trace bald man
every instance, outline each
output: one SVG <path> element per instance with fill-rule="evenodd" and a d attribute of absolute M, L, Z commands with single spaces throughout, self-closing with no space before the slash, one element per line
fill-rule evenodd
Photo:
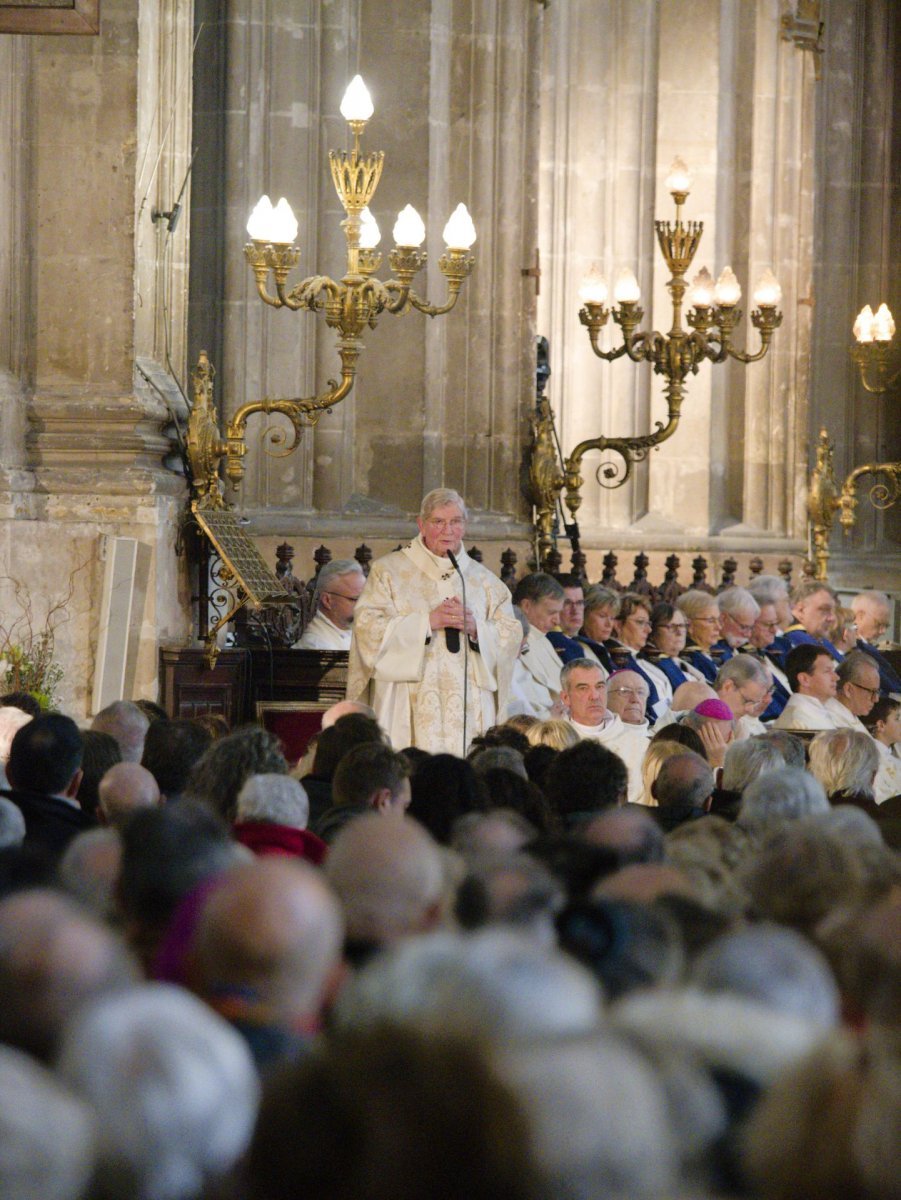
<path fill-rule="evenodd" d="M 401 815 L 389 819 L 374 812 L 355 817 L 337 836 L 325 865 L 325 876 L 341 901 L 346 923 L 346 956 L 356 964 L 361 964 L 381 948 L 413 933 L 424 932 L 436 926 L 443 919 L 446 896 L 445 862 L 441 849 L 418 823 Z"/>
<path fill-rule="evenodd" d="M 47 1063 L 54 1059 L 65 1027 L 82 1004 L 137 981 L 136 968 L 117 937 L 72 901 L 48 889 L 33 889 L 14 894 L 0 903 L 0 1041 L 16 1047 Z"/>
<path fill-rule="evenodd" d="M 112 767 L 103 775 L 98 788 L 98 818 L 100 823 L 118 828 L 138 809 L 158 807 L 161 800 L 159 788 L 155 778 L 146 768 L 135 762 L 119 762 Z"/>
<path fill-rule="evenodd" d="M 294 1055 L 307 1039 L 318 1030 L 322 1011 L 336 990 L 341 973 L 341 955 L 344 928 L 340 905 L 319 871 L 301 861 L 282 857 L 261 859 L 228 870 L 205 902 L 195 934 L 188 977 L 193 990 L 244 1035 L 261 1070 Z"/>
<path fill-rule="evenodd" d="M 858 638 L 856 648 L 870 655 L 879 669 L 880 681 L 880 689 L 883 695 L 892 694 L 901 699 L 901 678 L 889 661 L 876 647 L 876 643 L 888 630 L 890 622 L 890 603 L 888 598 L 883 592 L 867 591 L 859 594 L 850 602 L 857 627 Z"/>

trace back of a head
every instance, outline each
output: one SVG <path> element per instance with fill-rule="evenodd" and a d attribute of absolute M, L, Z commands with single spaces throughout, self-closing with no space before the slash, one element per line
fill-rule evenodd
<path fill-rule="evenodd" d="M 405 758 L 382 742 L 367 742 L 349 751 L 341 760 L 334 774 L 332 789 L 335 804 L 341 806 L 364 806 L 376 792 L 387 788 L 393 797 L 400 791 L 403 781 L 409 777 L 409 768 Z"/>
<path fill-rule="evenodd" d="M 117 829 L 109 826 L 99 826 L 80 832 L 68 845 L 58 865 L 58 882 L 64 891 L 79 902 L 91 914 L 106 923 L 114 924 L 118 915 L 115 891 L 121 870 L 122 844 Z"/>
<path fill-rule="evenodd" d="M 208 806 L 183 799 L 176 804 L 138 811 L 122 830 L 123 854 L 119 894 L 126 917 L 155 926 L 162 926 L 169 920 L 179 902 L 198 884 L 225 869 L 235 861 L 238 852 L 224 823 Z"/>
<path fill-rule="evenodd" d="M 228 1002 L 237 994 L 264 1006 L 270 1020 L 287 1021 L 293 1026 L 318 1017 L 326 984 L 340 962 L 344 929 L 340 907 L 319 871 L 298 860 L 263 859 L 230 869 L 204 903 L 194 938 L 192 957 L 193 981 L 198 992 L 216 1007 L 217 998 Z"/>
<path fill-rule="evenodd" d="M 803 770 L 806 766 L 806 750 L 804 742 L 801 738 L 785 730 L 769 728 L 764 733 L 755 735 L 749 741 L 760 742 L 775 747 L 781 755 L 785 766 Z"/>
<path fill-rule="evenodd" d="M 249 726 L 238 730 L 212 743 L 192 769 L 185 793 L 188 797 L 208 803 L 229 822 L 234 820 L 237 796 L 247 779 L 253 775 L 271 773 L 288 774 L 288 766 L 275 735 L 258 726 Z"/>
<path fill-rule="evenodd" d="M 653 794 L 661 808 L 673 807 L 701 810 L 711 795 L 714 787 L 713 771 L 704 759 L 690 751 L 666 758 L 663 762 L 652 786 Z"/>
<path fill-rule="evenodd" d="M 142 764 L 155 778 L 161 794 L 170 801 L 180 798 L 186 787 L 191 770 L 211 744 L 213 740 L 211 734 L 190 720 L 160 721 L 151 722 L 145 738 Z"/>
<path fill-rule="evenodd" d="M 793 930 L 773 925 L 761 924 L 732 931 L 714 941 L 695 961 L 692 981 L 704 991 L 737 994 L 784 1013 L 791 1013 L 818 1023 L 825 1029 L 837 1025 L 840 1015 L 838 989 L 825 958 L 808 939 Z"/>
<path fill-rule="evenodd" d="M 822 785 L 806 771 L 788 767 L 784 767 L 760 775 L 746 787 L 743 793 L 738 819 L 744 827 L 759 827 L 785 820 L 791 820 L 816 813 L 828 811 L 829 803 Z"/>
<path fill-rule="evenodd" d="M 440 844 L 449 844 L 456 821 L 467 814 L 484 810 L 486 806 L 484 794 L 472 765 L 465 760 L 449 754 L 436 754 L 421 762 L 411 776 L 411 803 L 408 813 L 425 827 Z"/>
<path fill-rule="evenodd" d="M 375 718 L 359 713 L 349 713 L 339 718 L 332 726 L 323 729 L 317 743 L 312 773 L 316 776 L 329 779 L 333 778 L 336 769 L 342 758 L 357 746 L 374 743 L 386 745 L 385 735 Z"/>
<path fill-rule="evenodd" d="M 101 779 L 98 788 L 99 814 L 102 821 L 113 826 L 121 826 L 137 810 L 159 806 L 160 792 L 155 779 L 149 771 L 136 762 L 119 762 L 108 769 Z"/>
<path fill-rule="evenodd" d="M 605 993 L 613 1001 L 634 990 L 659 985 L 674 985 L 678 979 L 683 966 L 683 955 L 677 927 L 666 914 L 647 905 L 600 898 L 581 901 L 568 906 L 556 920 L 561 947 L 589 969 L 602 985 Z"/>
<path fill-rule="evenodd" d="M 545 794 L 554 811 L 565 820 L 574 814 L 591 813 L 615 806 L 624 800 L 628 784 L 627 768 L 618 755 L 591 739 L 585 739 L 578 744 L 560 752 L 548 770 L 544 788 Z"/>
<path fill-rule="evenodd" d="M 7 768 L 7 776 L 13 788 L 52 795 L 63 792 L 81 766 L 83 750 L 82 737 L 75 722 L 62 714 L 53 713 L 36 718 L 19 729 L 13 738 Z"/>
<path fill-rule="evenodd" d="M 80 1016 L 68 1029 L 59 1063 L 59 1074 L 74 1090 L 89 1100 L 96 1111 L 101 1135 L 99 1181 L 109 1200 L 179 1200 L 200 1195 L 205 1184 L 228 1171 L 248 1146 L 257 1110 L 259 1086 L 253 1060 L 243 1038 L 205 1005 L 181 989 L 163 984 L 147 984 L 98 1002 Z"/>
<path fill-rule="evenodd" d="M 236 805 L 236 823 L 251 822 L 269 822 L 297 829 L 306 829 L 309 817 L 309 801 L 305 790 L 300 782 L 288 775 L 276 774 L 252 775 L 244 784 L 238 795 Z"/>
<path fill-rule="evenodd" d="M 510 1089 L 499 1081 L 485 1051 L 474 1042 L 443 1035 L 425 1037 L 411 1029 L 379 1027 L 332 1038 L 311 1055 L 282 1073 L 265 1094 L 248 1161 L 248 1200 L 293 1200 L 296 1196 L 365 1197 L 369 1200 L 414 1200 L 438 1196 L 445 1200 L 537 1200 L 536 1173 L 530 1157 L 528 1125 Z"/>
<path fill-rule="evenodd" d="M 528 778 L 522 752 L 510 745 L 492 745 L 478 750 L 469 760 L 474 770 L 478 776 L 483 776 L 489 771 L 497 769 L 507 770 L 517 774 L 524 779 Z"/>
<path fill-rule="evenodd" d="M 8 1046 L 0 1046 L 0 1189 L 5 1200 L 84 1200 L 93 1170 L 96 1147 L 94 1119 L 89 1106 L 69 1093 L 52 1074 L 28 1056 Z"/>
<path fill-rule="evenodd" d="M 596 1030 L 601 1020 L 602 992 L 588 971 L 566 954 L 506 928 L 494 927 L 467 934 L 440 932 L 402 941 L 369 963 L 341 994 L 335 1012 L 336 1027 L 363 1029 L 380 1022 L 408 1025 L 427 1030 L 449 1030 L 502 1043 L 542 1037 L 580 1036 Z"/>
<path fill-rule="evenodd" d="M 91 726 L 92 730 L 110 734 L 118 743 L 123 761 L 141 762 L 145 737 L 151 722 L 143 711 L 134 703 L 122 700 L 113 702 L 95 715 Z"/>
<path fill-rule="evenodd" d="M 658 863 L 664 860 L 664 834 L 658 823 L 641 806 L 633 805 L 606 810 L 594 818 L 579 830 L 579 837 L 591 845 L 611 850 L 617 855 L 620 867 L 632 863 Z"/>
<path fill-rule="evenodd" d="M 706 759 L 706 752 L 702 741 L 698 733 L 689 726 L 678 723 L 672 723 L 655 731 L 650 740 L 651 747 L 659 742 L 669 742 L 681 745 Z"/>
<path fill-rule="evenodd" d="M 5 764 L 8 759 L 13 738 L 19 729 L 33 720 L 33 715 L 14 706 L 0 706 L 0 762 Z"/>
<path fill-rule="evenodd" d="M 134 967 L 117 937 L 78 905 L 57 891 L 33 888 L 6 898 L 0 905 L 0 1041 L 19 1047 L 41 1060 L 52 1061 L 66 1026 L 82 1005 L 102 995 L 122 989 L 134 980 Z"/>
<path fill-rule="evenodd" d="M 0 848 L 20 846 L 24 841 L 26 833 L 26 827 L 24 817 L 20 808 L 6 797 L 0 797 Z"/>
<path fill-rule="evenodd" d="M 741 793 L 754 780 L 763 774 L 781 769 L 784 765 L 784 758 L 778 746 L 764 738 L 749 738 L 732 743 L 727 747 L 723 768 L 722 785 L 725 790 Z"/>
<path fill-rule="evenodd" d="M 575 1200 L 596 1200 L 600 1197 L 652 1197 L 678 1194 L 678 1156 L 664 1091 L 647 1060 L 623 1040 L 607 1032 L 597 1035 L 540 1041 L 506 1048 L 500 1057 L 505 1078 L 513 1085 L 531 1120 L 536 1154 L 551 1196 Z"/>
<path fill-rule="evenodd" d="M 822 785 L 828 795 L 843 792 L 860 795 L 872 794 L 874 779 L 880 765 L 880 754 L 874 739 L 863 730 L 836 729 L 819 732 L 813 739 L 809 747 L 810 772 Z"/>
<path fill-rule="evenodd" d="M 441 850 L 429 835 L 412 819 L 368 813 L 354 818 L 337 836 L 325 864 L 326 878 L 338 896 L 344 911 L 347 941 L 380 945 L 428 927 L 437 919 L 445 893 L 445 867 Z"/>
<path fill-rule="evenodd" d="M 82 765 L 82 776 L 77 793 L 78 802 L 84 811 L 96 820 L 99 801 L 99 785 L 105 774 L 113 767 L 123 762 L 119 744 L 111 734 L 98 730 L 90 729 L 82 733 L 83 750 Z"/>

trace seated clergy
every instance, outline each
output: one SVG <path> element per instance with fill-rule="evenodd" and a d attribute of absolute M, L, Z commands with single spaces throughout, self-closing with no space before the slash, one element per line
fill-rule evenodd
<path fill-rule="evenodd" d="M 859 732 L 867 731 L 862 719 L 870 713 L 880 694 L 880 677 L 877 663 L 862 650 L 853 649 L 838 667 L 836 695 L 825 702 L 836 726 L 850 728 Z"/>
<path fill-rule="evenodd" d="M 323 565 L 317 576 L 314 597 L 314 616 L 295 645 L 297 649 L 334 651 L 349 650 L 355 606 L 366 581 L 360 564 L 354 560 L 336 560 Z"/>
<path fill-rule="evenodd" d="M 792 613 L 795 621 L 775 640 L 784 665 L 792 648 L 801 644 L 810 644 L 826 650 L 836 662 L 841 661 L 842 656 L 828 637 L 836 625 L 836 596 L 832 589 L 822 581 L 805 578 L 792 592 Z"/>
<path fill-rule="evenodd" d="M 607 680 L 607 708 L 620 716 L 624 723 L 634 727 L 647 735 L 649 730 L 649 724 L 645 714 L 649 693 L 647 684 L 643 676 L 631 670 L 620 670 L 613 673 Z"/>
<path fill-rule="evenodd" d="M 736 653 L 725 661 L 717 674 L 714 687 L 718 698 L 728 706 L 737 722 L 736 737 L 741 738 L 765 731 L 757 716 L 764 710 L 771 694 L 770 676 L 767 667 L 758 659 L 748 654 Z"/>
<path fill-rule="evenodd" d="M 560 678 L 562 659 L 548 635 L 556 628 L 562 611 L 565 595 L 563 587 L 550 575 L 538 572 L 524 576 L 517 584 L 513 596 L 513 602 L 521 611 L 528 622 L 527 646 L 520 658 L 521 665 L 538 685 L 549 692 L 552 704 L 559 696 L 561 688 Z M 549 710 L 544 716 L 551 715 Z"/>
<path fill-rule="evenodd" d="M 626 765 L 628 773 L 627 801 L 636 802 L 642 790 L 641 767 L 649 744 L 645 732 L 625 724 L 619 716 L 607 708 L 607 687 L 600 667 L 589 659 L 577 659 L 565 664 L 561 677 L 562 697 L 570 724 L 581 738 L 596 740 L 618 755 Z"/>
<path fill-rule="evenodd" d="M 889 627 L 890 609 L 888 597 L 882 592 L 862 592 L 852 600 L 851 605 L 857 627 L 857 647 L 871 656 L 877 664 L 880 674 L 880 687 L 883 694 L 894 694 L 901 697 L 901 677 L 885 656 L 877 649 L 876 642 L 883 637 Z"/>
<path fill-rule="evenodd" d="M 836 722 L 825 703 L 835 697 L 837 687 L 836 664 L 829 650 L 811 643 L 802 643 L 791 649 L 785 660 L 785 670 L 793 693 L 789 699 L 782 713 L 773 724 L 774 728 L 808 730 L 813 729 L 820 730 L 836 728 Z"/>

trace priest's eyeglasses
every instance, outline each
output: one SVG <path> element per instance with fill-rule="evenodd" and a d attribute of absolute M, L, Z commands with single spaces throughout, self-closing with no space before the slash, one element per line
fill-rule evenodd
<path fill-rule="evenodd" d="M 454 532 L 458 532 L 463 530 L 465 523 L 462 518 L 454 518 L 449 521 L 444 519 L 428 518 L 427 523 L 440 532 L 444 532 L 447 528 Z"/>
<path fill-rule="evenodd" d="M 341 593 L 324 589 L 322 594 L 330 595 L 335 597 L 339 597 L 346 600 L 352 604 L 356 603 L 359 597 L 354 597 Z"/>

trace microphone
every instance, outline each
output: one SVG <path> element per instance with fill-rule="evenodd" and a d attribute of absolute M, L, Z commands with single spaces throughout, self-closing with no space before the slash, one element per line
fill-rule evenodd
<path fill-rule="evenodd" d="M 462 757 L 465 757 L 468 746 L 467 739 L 468 668 L 468 636 L 464 636 L 463 713 L 463 748 Z M 464 611 L 464 635 L 465 634 L 466 590 L 465 579 L 453 552 L 448 550 L 447 557 L 460 577 L 462 593 L 462 604 Z M 458 652 L 460 639 L 459 631 L 455 630 L 445 629 L 448 649 L 454 653 Z M 454 635 L 455 647 L 451 647 L 451 640 L 449 636 L 452 632 Z"/>

